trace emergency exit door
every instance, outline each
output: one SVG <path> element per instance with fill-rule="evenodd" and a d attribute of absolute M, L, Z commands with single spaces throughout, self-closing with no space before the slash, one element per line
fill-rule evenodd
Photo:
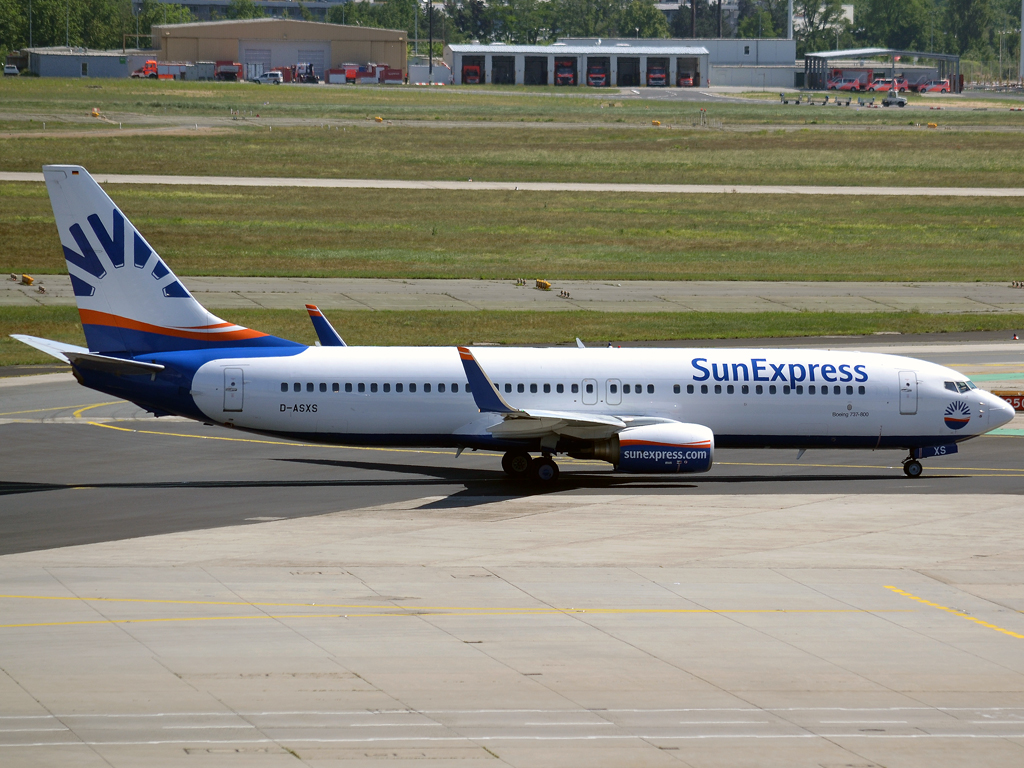
<path fill-rule="evenodd" d="M 906 415 L 911 415 L 916 414 L 918 397 L 916 372 L 912 371 L 899 371 L 900 409 L 900 413 Z"/>
<path fill-rule="evenodd" d="M 226 412 L 239 412 L 243 411 L 244 385 L 243 370 L 240 368 L 226 368 L 224 371 L 224 401 L 223 410 Z"/>

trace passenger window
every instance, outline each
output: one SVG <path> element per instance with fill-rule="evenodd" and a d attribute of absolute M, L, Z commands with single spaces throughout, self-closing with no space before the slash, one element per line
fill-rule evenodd
<path fill-rule="evenodd" d="M 459 389 L 459 387 L 458 383 L 452 383 L 451 386 L 451 392 L 456 393 L 458 393 Z"/>
<path fill-rule="evenodd" d="M 841 388 L 839 385 L 835 385 L 833 389 L 833 394 L 837 395 L 841 394 Z"/>
<path fill-rule="evenodd" d="M 431 384 L 429 383 L 425 383 L 423 389 L 424 393 L 430 393 L 431 391 Z"/>
<path fill-rule="evenodd" d="M 797 385 L 795 389 L 796 389 L 796 394 L 801 395 L 805 392 L 804 391 L 803 385 Z"/>
<path fill-rule="evenodd" d="M 714 388 L 715 395 L 716 394 L 721 394 L 722 392 L 722 387 L 720 384 L 716 384 Z"/>
<path fill-rule="evenodd" d="M 339 383 L 335 382 L 336 383 L 332 383 L 332 391 L 334 392 L 338 392 L 340 391 L 340 387 Z"/>
<path fill-rule="evenodd" d="M 694 385 L 692 384 L 688 384 L 686 390 L 688 394 L 693 394 L 694 392 Z"/>
<path fill-rule="evenodd" d="M 401 383 L 396 383 L 395 388 L 396 393 L 402 393 L 403 391 L 403 384 Z"/>
<path fill-rule="evenodd" d="M 438 386 L 438 392 L 442 393 L 445 392 L 445 384 L 443 383 L 439 383 Z"/>
<path fill-rule="evenodd" d="M 638 384 L 634 385 L 634 393 L 636 394 L 640 394 L 643 392 L 642 385 Z"/>
<path fill-rule="evenodd" d="M 862 395 L 866 395 L 866 390 L 865 386 L 862 385 L 858 387 L 858 394 Z"/>
<path fill-rule="evenodd" d="M 281 386 L 281 391 L 283 392 L 287 392 L 288 390 L 288 384 L 286 383 L 282 383 Z"/>
<path fill-rule="evenodd" d="M 327 391 L 327 387 L 326 383 L 322 382 L 319 384 L 319 388 L 320 392 L 325 392 Z"/>
<path fill-rule="evenodd" d="M 383 386 L 383 392 L 388 393 L 392 390 L 389 383 L 384 383 Z"/>
<path fill-rule="evenodd" d="M 471 393 L 471 387 L 470 383 L 466 382 L 464 386 L 464 391 L 467 393 Z"/>
<path fill-rule="evenodd" d="M 575 383 L 571 385 L 571 392 L 576 395 L 579 391 L 579 385 Z"/>
<path fill-rule="evenodd" d="M 847 385 L 846 390 L 846 394 L 848 395 L 852 395 L 854 390 L 852 385 Z"/>
<path fill-rule="evenodd" d="M 307 382 L 306 389 L 307 392 L 312 392 L 314 391 L 314 387 L 313 383 L 309 382 Z"/>
<path fill-rule="evenodd" d="M 378 387 L 377 383 L 371 383 L 370 386 L 370 392 L 372 393 L 376 393 L 378 389 Z"/>
<path fill-rule="evenodd" d="M 783 394 L 787 395 L 791 393 L 791 389 L 789 385 L 784 385 L 783 388 Z"/>
<path fill-rule="evenodd" d="M 626 394 L 630 394 L 631 392 L 631 387 L 629 384 L 625 384 L 624 386 L 623 384 L 623 393 Z"/>
<path fill-rule="evenodd" d="M 680 385 L 676 383 L 673 387 L 673 393 L 675 394 L 679 394 L 680 392 Z"/>
<path fill-rule="evenodd" d="M 741 390 L 742 394 L 749 394 L 749 385 L 744 384 L 743 386 L 742 384 Z"/>
<path fill-rule="evenodd" d="M 363 393 L 365 392 L 365 383 L 358 383 L 358 392 Z"/>
<path fill-rule="evenodd" d="M 510 383 L 506 383 L 504 387 L 505 394 L 506 393 L 511 393 L 512 391 L 512 386 Z"/>
<path fill-rule="evenodd" d="M 347 393 L 351 393 L 352 391 L 352 383 L 348 382 L 346 383 L 345 384 L 345 392 Z"/>
<path fill-rule="evenodd" d="M 586 387 L 586 391 L 588 394 L 592 394 L 594 392 L 594 388 L 593 384 L 587 384 Z"/>
<path fill-rule="evenodd" d="M 524 386 L 524 384 L 520 383 L 517 386 L 517 391 L 518 393 L 522 393 L 525 391 Z"/>
<path fill-rule="evenodd" d="M 417 391 L 417 387 L 416 383 L 410 383 L 409 386 L 409 391 L 410 393 L 414 393 Z"/>
<path fill-rule="evenodd" d="M 654 394 L 655 392 L 655 388 L 653 384 L 648 384 L 647 386 L 647 390 L 648 394 Z"/>
<path fill-rule="evenodd" d="M 808 394 L 812 395 L 816 394 L 816 389 L 815 385 L 809 385 L 808 388 Z"/>
<path fill-rule="evenodd" d="M 701 385 L 701 394 L 707 394 L 709 390 L 708 391 L 708 387 L 706 384 L 702 384 L 704 385 Z"/>
<path fill-rule="evenodd" d="M 556 393 L 560 394 L 564 393 L 564 385 L 562 384 L 557 384 L 556 387 Z"/>
<path fill-rule="evenodd" d="M 609 387 L 609 391 L 613 394 L 617 392 L 618 388 L 616 384 L 610 384 Z"/>
<path fill-rule="evenodd" d="M 776 385 L 770 385 L 769 388 L 769 394 L 775 394 L 777 393 L 777 389 Z"/>
<path fill-rule="evenodd" d="M 757 385 L 756 386 L 756 391 L 755 389 L 757 395 L 763 394 L 763 386 L 759 384 Z"/>
<path fill-rule="evenodd" d="M 293 385 L 293 391 L 296 392 L 300 392 L 301 390 L 301 383 L 297 382 L 296 381 Z"/>
<path fill-rule="evenodd" d="M 530 392 L 535 394 L 538 390 L 537 384 L 533 383 L 531 384 L 530 385 Z"/>
<path fill-rule="evenodd" d="M 734 385 L 728 385 L 727 388 L 727 394 L 734 394 L 735 388 L 734 390 Z"/>
<path fill-rule="evenodd" d="M 829 389 L 827 385 L 823 385 L 821 388 L 821 394 L 824 395 L 828 395 L 829 393 Z"/>
<path fill-rule="evenodd" d="M 551 392 L 551 386 L 548 382 L 543 385 L 543 391 L 546 395 L 547 394 Z"/>

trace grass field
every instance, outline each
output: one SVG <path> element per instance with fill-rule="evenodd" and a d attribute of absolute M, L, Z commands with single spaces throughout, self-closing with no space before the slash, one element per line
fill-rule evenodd
<path fill-rule="evenodd" d="M 902 198 L 720 195 L 702 196 L 500 192 L 458 192 L 439 194 L 399 190 L 334 190 L 114 185 L 109 188 L 116 202 L 174 269 L 184 275 L 473 278 L 630 279 L 1006 281 L 1024 278 L 1020 257 L 1024 244 L 1024 201 L 1014 198 Z M 40 184 L 0 183 L 0 272 L 63 273 L 65 268 L 45 188 Z"/>
<path fill-rule="evenodd" d="M 881 136 L 865 131 L 767 131 L 751 133 L 679 131 L 511 129 L 415 128 L 371 124 L 339 130 L 299 127 L 269 130 L 253 127 L 222 133 L 63 137 L 54 131 L 44 137 L 0 139 L 0 171 L 38 171 L 44 163 L 81 163 L 93 172 L 453 180 L 675 183 L 961 186 L 1024 186 L 1024 155 L 1021 135 L 1014 133 L 984 133 L 888 132 Z"/>
<path fill-rule="evenodd" d="M 328 317 L 350 345 L 449 345 L 484 342 L 513 345 L 571 343 L 576 336 L 593 343 L 662 340 L 858 335 L 869 335 L 876 332 L 931 333 L 1020 329 L 1024 322 L 1020 315 L 938 315 L 915 313 L 679 313 L 675 314 L 570 312 L 450 312 L 428 311 L 394 312 L 330 312 Z M 50 357 L 8 337 L 12 333 L 23 333 L 71 343 L 85 344 L 75 307 L 0 308 L 0 366 L 53 362 Z M 221 313 L 227 320 L 311 345 L 316 338 L 305 310 L 242 310 Z"/>
<path fill-rule="evenodd" d="M 262 86 L 245 83 L 208 83 L 38 78 L 5 78 L 0 84 L 0 102 L 5 112 L 40 115 L 77 114 L 85 117 L 94 106 L 115 121 L 134 115 L 161 116 L 229 116 L 231 110 L 258 113 L 265 117 L 296 117 L 316 119 L 365 119 L 379 115 L 390 120 L 501 121 L 527 122 L 648 123 L 654 118 L 665 122 L 690 123 L 701 107 L 708 107 L 710 116 L 734 124 L 795 124 L 904 125 L 915 120 L 913 110 L 834 108 L 819 109 L 778 104 L 776 90 L 740 102 L 704 103 L 634 99 L 615 88 L 597 92 L 593 89 L 535 88 L 490 86 L 433 88 L 360 86 Z M 1024 114 L 1007 111 L 1015 102 L 986 101 L 985 111 L 956 107 L 957 98 L 929 99 L 928 103 L 950 107 L 940 115 L 944 125 L 989 125 L 1024 126 Z"/>

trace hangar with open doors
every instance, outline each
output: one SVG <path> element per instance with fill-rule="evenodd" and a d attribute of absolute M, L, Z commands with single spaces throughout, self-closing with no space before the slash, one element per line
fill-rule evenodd
<path fill-rule="evenodd" d="M 160 61 L 235 61 L 247 66 L 245 71 L 267 71 L 276 67 L 288 67 L 300 63 L 310 63 L 321 78 L 327 69 L 339 67 L 344 63 L 380 63 L 407 73 L 407 34 L 402 30 L 392 30 L 275 18 L 252 19 L 163 25 L 152 25 L 152 45 L 160 51 L 157 57 Z"/>
<path fill-rule="evenodd" d="M 483 81 L 488 84 L 608 86 L 633 87 L 664 84 L 674 88 L 677 84 L 680 61 L 692 67 L 692 72 L 702 74 L 709 71 L 707 47 L 691 45 L 671 45 L 672 41 L 663 41 L 656 44 L 643 40 L 631 42 L 616 41 L 612 46 L 597 40 L 584 44 L 555 43 L 550 45 L 458 44 L 444 46 L 444 59 L 451 69 L 455 84 L 463 84 L 467 67 L 475 67 L 482 60 Z M 649 80 L 648 71 L 652 68 L 657 71 L 655 77 Z"/>
<path fill-rule="evenodd" d="M 867 85 L 875 78 L 905 78 L 913 89 L 918 80 L 947 80 L 953 93 L 960 93 L 963 89 L 963 80 L 960 69 L 960 56 L 953 54 L 911 51 L 883 48 L 854 49 L 804 53 L 804 87 L 814 90 L 824 90 L 832 77 L 864 73 L 863 79 Z"/>

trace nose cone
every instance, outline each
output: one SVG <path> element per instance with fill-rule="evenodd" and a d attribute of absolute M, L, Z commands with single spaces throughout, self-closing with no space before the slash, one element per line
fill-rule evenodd
<path fill-rule="evenodd" d="M 1007 402 L 1001 398 L 993 394 L 985 392 L 984 396 L 989 412 L 989 429 L 997 428 L 1012 421 L 1015 417 L 1015 412 L 1013 407 Z"/>

